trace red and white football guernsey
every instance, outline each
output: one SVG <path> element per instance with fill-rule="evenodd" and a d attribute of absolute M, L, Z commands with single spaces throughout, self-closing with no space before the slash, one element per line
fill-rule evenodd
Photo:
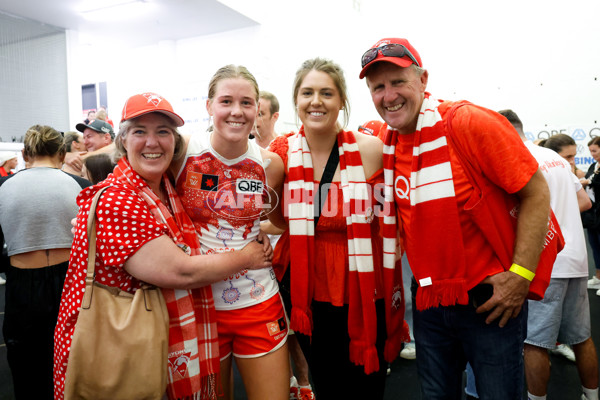
<path fill-rule="evenodd" d="M 210 133 L 193 134 L 188 145 L 185 162 L 176 179 L 176 188 L 185 209 L 195 225 L 204 254 L 218 253 L 240 250 L 247 244 L 257 238 L 260 227 L 260 215 L 263 208 L 263 195 L 266 191 L 266 177 L 259 145 L 249 140 L 247 152 L 238 158 L 229 160 L 218 154 L 210 144 Z M 256 270 L 244 270 L 212 285 L 213 295 L 216 309 L 221 310 L 237 309 L 250 306 L 264 301 L 278 293 L 278 285 L 272 268 Z"/>

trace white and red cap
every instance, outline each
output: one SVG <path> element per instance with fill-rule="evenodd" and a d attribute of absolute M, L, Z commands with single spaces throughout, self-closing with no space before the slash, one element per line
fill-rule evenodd
<path fill-rule="evenodd" d="M 184 125 L 184 120 L 177 114 L 173 110 L 173 108 L 167 100 L 158 94 L 150 92 L 133 95 L 127 100 L 123 108 L 121 122 L 135 118 L 148 113 L 156 112 L 164 114 L 171 118 L 177 127 L 180 127 Z"/>
<path fill-rule="evenodd" d="M 371 120 L 359 126 L 358 131 L 359 132 L 382 138 L 383 134 L 387 129 L 387 123 L 377 120 Z"/>

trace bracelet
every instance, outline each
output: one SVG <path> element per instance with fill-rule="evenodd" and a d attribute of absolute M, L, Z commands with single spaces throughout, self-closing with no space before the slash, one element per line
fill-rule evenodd
<path fill-rule="evenodd" d="M 532 281 L 535 276 L 535 273 L 517 264 L 513 263 L 509 270 L 510 271 L 528 280 L 528 281 Z"/>

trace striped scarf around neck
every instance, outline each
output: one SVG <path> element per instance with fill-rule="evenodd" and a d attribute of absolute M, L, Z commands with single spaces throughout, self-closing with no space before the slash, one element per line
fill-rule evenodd
<path fill-rule="evenodd" d="M 432 307 L 469 303 L 465 276 L 466 272 L 465 253 L 460 225 L 447 137 L 443 120 L 438 108 L 441 102 L 426 92 L 420 111 L 414 136 L 411 165 L 410 186 L 410 221 L 402 221 L 407 234 L 411 239 L 405 246 L 412 271 L 419 285 L 416 301 L 417 310 L 422 310 Z M 385 200 L 387 207 L 394 207 L 394 182 L 396 146 L 399 132 L 390 127 L 384 138 L 384 157 Z M 396 220 L 386 219 L 384 223 L 384 251 L 387 255 L 392 254 L 396 245 Z"/>
<path fill-rule="evenodd" d="M 370 225 L 374 215 L 371 192 L 367 184 L 358 145 L 354 133 L 342 130 L 337 135 L 344 209 L 337 212 L 346 212 L 346 226 L 349 263 L 348 286 L 349 293 L 348 330 L 350 338 L 350 362 L 364 366 L 366 375 L 379 370 L 379 359 L 375 345 L 377 334 L 377 319 L 375 309 L 375 277 Z M 314 174 L 311 153 L 303 127 L 291 140 L 288 163 L 289 200 L 287 206 L 289 221 L 292 298 L 291 328 L 303 334 L 312 335 L 312 316 L 310 306 L 314 292 L 314 208 L 313 203 L 315 191 Z M 386 361 L 393 361 L 400 350 L 402 341 L 408 340 L 408 329 L 403 319 L 404 313 L 401 270 L 396 270 L 395 259 L 384 268 L 384 278 L 386 306 L 387 339 L 384 353 Z"/>
<path fill-rule="evenodd" d="M 169 399 L 181 399 L 208 400 L 216 399 L 216 378 L 220 362 L 215 308 L 210 285 L 201 288 L 191 289 L 160 289 L 165 299 L 170 319 L 168 357 L 168 377 L 167 394 Z M 190 256 L 200 256 L 200 246 L 193 223 L 186 213 L 167 175 L 163 175 L 163 183 L 167 193 L 172 213 L 136 172 L 131 167 L 127 159 L 123 157 L 114 169 L 113 175 L 117 182 L 133 189 L 145 200 L 155 218 L 159 221 L 167 225 L 169 237 Z"/>

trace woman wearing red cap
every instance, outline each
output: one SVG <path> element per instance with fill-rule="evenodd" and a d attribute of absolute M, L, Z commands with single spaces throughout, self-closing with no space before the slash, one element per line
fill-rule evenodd
<path fill-rule="evenodd" d="M 96 282 L 130 292 L 135 292 L 144 282 L 161 287 L 169 314 L 169 371 L 166 392 L 169 399 L 214 399 L 216 395 L 216 374 L 220 365 L 216 352 L 217 341 L 212 295 L 209 284 L 242 270 L 269 267 L 270 250 L 255 242 L 248 243 L 241 251 L 195 257 L 200 254 L 200 248 L 192 222 L 187 215 L 166 173 L 172 161 L 182 157 L 186 144 L 177 129 L 185 123 L 173 110 L 168 101 L 153 92 L 130 97 L 125 106 L 116 143 L 117 154 L 121 156 L 113 173 L 105 180 L 94 186 L 82 191 L 77 200 L 80 210 L 78 215 L 69 268 L 63 292 L 59 317 L 55 333 L 55 352 L 54 369 L 55 399 L 63 399 L 65 378 L 69 373 L 68 363 L 71 339 L 75 329 L 86 282 L 80 277 L 85 276 L 87 256 L 88 239 L 86 229 L 89 206 L 96 192 L 106 186 L 110 186 L 100 198 L 96 212 L 98 221 L 96 245 L 97 251 Z M 181 365 L 180 355 L 189 353 L 190 357 Z M 171 369 L 176 359 L 178 367 L 175 371 Z"/>
<path fill-rule="evenodd" d="M 176 186 L 184 207 L 194 223 L 204 253 L 235 253 L 248 242 L 257 239 L 260 229 L 260 217 L 265 209 L 263 202 L 269 198 L 276 201 L 283 176 L 283 165 L 279 156 L 263 149 L 248 139 L 259 111 L 259 90 L 254 76 L 243 66 L 226 65 L 218 70 L 209 83 L 207 110 L 213 122 L 211 133 L 192 135 L 188 140 L 186 156 L 176 169 Z M 287 322 L 274 272 L 270 269 L 240 271 L 212 284 L 212 290 L 216 308 L 224 399 L 233 399 L 232 363 L 234 359 L 245 384 L 247 398 L 251 400 L 278 399 L 289 399 L 289 364 L 287 346 Z M 285 222 L 276 209 L 267 214 L 274 223 L 285 226 Z"/>
<path fill-rule="evenodd" d="M 291 294 L 291 327 L 296 333 L 309 364 L 317 399 L 358 398 L 383 399 L 387 364 L 398 356 L 403 338 L 408 339 L 408 332 L 403 322 L 403 308 L 401 270 L 395 268 L 394 253 L 384 259 L 381 241 L 377 197 L 382 198 L 382 143 L 377 137 L 345 131 L 337 121 L 341 110 L 348 120 L 349 104 L 343 72 L 338 65 L 328 60 L 316 58 L 304 62 L 295 75 L 293 99 L 302 125 L 299 132 L 279 137 L 269 147 L 281 156 L 286 166 L 286 188 L 283 207 L 289 218 L 289 228 L 280 239 L 275 250 L 274 263 L 282 280 L 282 287 L 289 285 Z M 307 191 L 312 191 L 327 196 L 314 204 Z"/>

